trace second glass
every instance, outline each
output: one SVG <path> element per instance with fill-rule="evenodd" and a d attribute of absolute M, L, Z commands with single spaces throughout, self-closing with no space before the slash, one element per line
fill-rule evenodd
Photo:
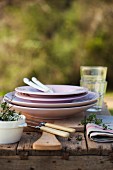
<path fill-rule="evenodd" d="M 102 110 L 103 101 L 104 99 L 104 95 L 106 91 L 107 83 L 107 81 L 97 81 L 93 82 L 95 81 L 80 80 L 80 86 L 88 88 L 88 90 L 94 92 L 98 93 L 99 97 L 97 104 L 93 107 L 87 110 L 88 111 L 93 112 L 97 112 Z"/>
<path fill-rule="evenodd" d="M 81 66 L 80 68 L 81 80 L 94 81 L 102 81 L 106 80 L 107 68 L 108 67 L 98 66 Z"/>

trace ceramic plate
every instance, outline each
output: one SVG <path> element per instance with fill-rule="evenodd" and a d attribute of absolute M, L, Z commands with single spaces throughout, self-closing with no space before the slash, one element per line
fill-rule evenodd
<path fill-rule="evenodd" d="M 36 118 L 45 119 L 61 119 L 66 118 L 78 113 L 82 112 L 95 105 L 95 103 L 93 104 L 88 105 L 79 107 L 75 107 L 63 108 L 37 108 L 25 107 L 14 105 L 9 103 L 9 106 L 11 106 L 11 108 L 24 114 L 24 113 L 27 114 L 34 116 L 38 117 Z"/>
<path fill-rule="evenodd" d="M 15 88 L 15 91 L 20 93 L 24 93 L 34 95 L 49 96 L 55 96 L 70 95 L 77 95 L 85 93 L 88 91 L 86 88 L 78 86 L 64 85 L 46 85 L 49 87 L 53 89 L 54 93 L 47 93 L 41 92 L 38 90 L 32 87 L 28 86 L 23 86 Z"/>
<path fill-rule="evenodd" d="M 15 92 L 15 96 L 22 99 L 30 100 L 36 102 L 40 102 L 49 103 L 47 102 L 55 103 L 59 103 L 64 102 L 62 103 L 67 102 L 71 102 L 76 99 L 79 99 L 87 95 L 89 94 L 87 93 L 83 94 L 85 95 L 75 96 L 71 96 L 59 97 L 57 96 L 56 98 L 52 98 L 48 97 L 50 98 L 45 97 L 47 98 L 36 97 L 32 97 L 27 94 Z"/>
<path fill-rule="evenodd" d="M 40 102 L 42 103 L 32 101 L 19 98 L 15 96 L 15 92 L 12 92 L 8 93 L 4 96 L 4 100 L 9 102 L 13 104 L 15 104 L 21 106 L 36 107 L 41 108 L 39 107 L 44 108 L 52 108 L 57 107 L 55 108 L 68 107 L 81 106 L 85 105 L 90 104 L 97 101 L 98 97 L 98 94 L 89 91 L 88 94 L 79 99 L 72 100 L 72 102 L 66 103 L 54 103 L 48 102 L 50 103 L 46 103 Z"/>

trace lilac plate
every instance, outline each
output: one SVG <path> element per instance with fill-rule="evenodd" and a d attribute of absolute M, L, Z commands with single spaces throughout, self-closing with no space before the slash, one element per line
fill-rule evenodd
<path fill-rule="evenodd" d="M 78 86 L 64 85 L 46 85 L 54 91 L 54 93 L 47 92 L 49 93 L 42 92 L 32 87 L 28 86 L 23 86 L 15 88 L 15 91 L 20 93 L 24 93 L 32 95 L 47 96 L 65 96 L 74 95 L 78 95 L 82 94 L 87 93 L 88 90 L 86 88 Z"/>
<path fill-rule="evenodd" d="M 37 97 L 33 97 L 29 96 L 29 94 L 15 92 L 15 96 L 19 98 L 28 100 L 38 102 L 45 102 L 49 103 L 47 102 L 55 103 L 59 103 L 64 102 L 62 103 L 68 102 L 72 102 L 74 100 L 79 99 L 87 95 L 88 95 L 88 93 L 82 94 L 84 95 L 74 96 L 68 96 L 62 97 L 58 96 L 60 97 L 57 96 L 56 98 L 50 98 L 50 95 L 47 99 L 47 97 L 45 98 Z"/>
<path fill-rule="evenodd" d="M 22 114 L 26 113 L 25 114 L 27 118 L 27 115 L 34 116 L 41 119 L 61 119 L 71 117 L 71 116 L 87 110 L 89 108 L 94 106 L 95 104 L 95 103 L 84 106 L 76 107 L 60 108 L 33 108 L 29 107 L 19 106 L 12 104 L 9 103 L 9 106 L 11 106 L 11 108 L 16 110 L 17 112 L 21 112 Z"/>
<path fill-rule="evenodd" d="M 60 102 L 61 103 L 56 102 L 58 103 L 54 102 L 55 103 L 50 102 L 46 103 L 48 102 L 42 102 L 44 101 L 41 102 L 29 100 L 23 99 L 15 96 L 15 92 L 12 92 L 8 93 L 4 96 L 4 100 L 9 102 L 10 103 L 15 104 L 21 106 L 33 107 L 44 108 L 54 108 L 69 107 L 81 106 L 85 105 L 90 104 L 97 101 L 98 97 L 98 94 L 93 92 L 91 92 L 89 91 L 87 95 L 80 97 L 82 98 L 75 99 L 70 102 L 66 103 L 68 102 L 64 103 Z"/>

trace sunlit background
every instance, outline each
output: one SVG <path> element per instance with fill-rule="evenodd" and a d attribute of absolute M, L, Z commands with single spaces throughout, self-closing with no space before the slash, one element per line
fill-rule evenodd
<path fill-rule="evenodd" d="M 107 80 L 108 82 L 107 92 L 113 90 L 113 0 L 97 0 L 93 1 L 87 0 L 0 0 L 0 90 L 1 94 L 14 90 L 15 87 L 23 85 L 23 77 L 31 78 L 31 76 L 35 76 L 45 84 L 66 84 L 79 85 L 80 75 L 80 65 L 103 66 L 107 66 L 108 68 Z"/>

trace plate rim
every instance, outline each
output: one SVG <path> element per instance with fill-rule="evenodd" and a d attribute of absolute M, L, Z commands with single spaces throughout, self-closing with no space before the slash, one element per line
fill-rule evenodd
<path fill-rule="evenodd" d="M 84 101 L 86 100 L 79 102 L 75 102 L 77 101 L 62 103 L 63 102 L 59 103 L 35 103 L 37 102 L 33 103 L 29 101 L 27 104 L 27 101 L 23 102 L 25 101 L 18 101 L 19 98 L 15 96 L 17 99 L 15 102 L 12 98 L 12 102 L 10 97 L 9 100 L 7 98 L 9 97 L 6 95 L 11 95 L 12 93 L 12 97 L 14 92 L 11 92 L 7 93 L 4 97 L 4 99 L 7 103 L 7 101 L 11 103 L 12 104 L 23 106 L 32 107 L 38 107 L 42 108 L 40 107 L 49 108 L 53 108 L 58 107 L 56 108 L 60 107 L 58 108 L 67 107 L 72 107 L 77 106 L 75 107 L 80 106 L 81 106 L 89 104 L 94 102 L 97 101 L 98 97 L 99 96 L 95 93 L 90 91 L 89 90 L 87 96 L 91 94 L 95 96 L 92 97 L 95 97 L 91 99 Z M 84 95 L 83 97 L 85 97 Z M 21 98 L 19 99 L 21 100 Z M 23 98 L 22 100 L 24 100 Z"/>
<path fill-rule="evenodd" d="M 77 107 L 61 108 L 50 108 L 52 109 L 44 108 L 30 108 L 26 109 L 26 107 L 21 107 L 19 110 L 19 107 L 21 106 L 16 106 L 15 108 L 15 105 L 9 104 L 10 107 L 11 105 L 13 110 L 14 109 L 17 111 L 22 112 L 23 115 L 24 113 L 27 114 L 36 115 L 37 118 L 42 119 L 48 120 L 48 119 L 50 120 L 55 119 L 53 120 L 58 119 L 62 119 L 66 118 L 71 117 L 74 115 L 78 114 L 85 111 L 89 108 L 94 106 L 95 104 L 96 103 L 88 105 L 87 106 Z"/>
<path fill-rule="evenodd" d="M 67 96 L 64 98 L 59 97 L 61 98 L 45 98 L 41 97 L 43 98 L 38 97 L 40 98 L 36 97 L 38 98 L 28 96 L 24 96 L 16 92 L 15 95 L 17 97 L 23 99 L 36 101 L 39 102 L 37 101 L 44 102 L 63 102 L 70 101 L 74 100 L 79 99 L 89 94 L 88 93 L 82 94 L 84 95 L 76 96 Z"/>
<path fill-rule="evenodd" d="M 20 106 L 12 104 L 8 102 L 8 104 L 12 106 L 13 108 L 13 106 L 19 108 L 20 107 L 24 109 L 25 108 L 26 110 L 26 108 L 30 110 L 30 109 L 37 110 L 41 110 L 39 111 L 44 110 L 51 111 L 56 110 L 60 111 L 58 110 L 72 110 L 70 109 L 74 110 L 72 109 L 86 108 L 89 106 L 91 106 L 95 104 L 96 103 L 85 105 L 86 106 L 81 106 L 75 107 L 77 106 L 73 107 L 71 107 L 65 108 L 67 107 L 57 108 L 37 108 L 33 107 L 32 109 L 32 107 Z"/>
<path fill-rule="evenodd" d="M 77 91 L 75 92 L 76 91 L 72 92 L 56 93 L 49 93 L 39 92 L 36 88 L 37 92 L 33 92 L 27 91 L 28 92 L 24 91 L 18 89 L 20 88 L 26 88 L 31 87 L 29 88 L 36 89 L 30 86 L 20 86 L 15 88 L 15 91 L 22 93 L 31 94 L 36 95 L 47 96 L 51 96 L 49 95 L 53 96 L 57 96 L 60 95 L 58 96 L 67 95 L 77 95 L 85 93 L 89 90 L 88 89 L 84 87 L 72 85 L 48 85 L 46 86 L 53 88 L 51 86 L 55 87 L 56 86 L 62 86 L 63 88 L 63 86 L 75 88 L 82 89 L 84 90 L 80 92 L 80 90 L 78 93 Z"/>

